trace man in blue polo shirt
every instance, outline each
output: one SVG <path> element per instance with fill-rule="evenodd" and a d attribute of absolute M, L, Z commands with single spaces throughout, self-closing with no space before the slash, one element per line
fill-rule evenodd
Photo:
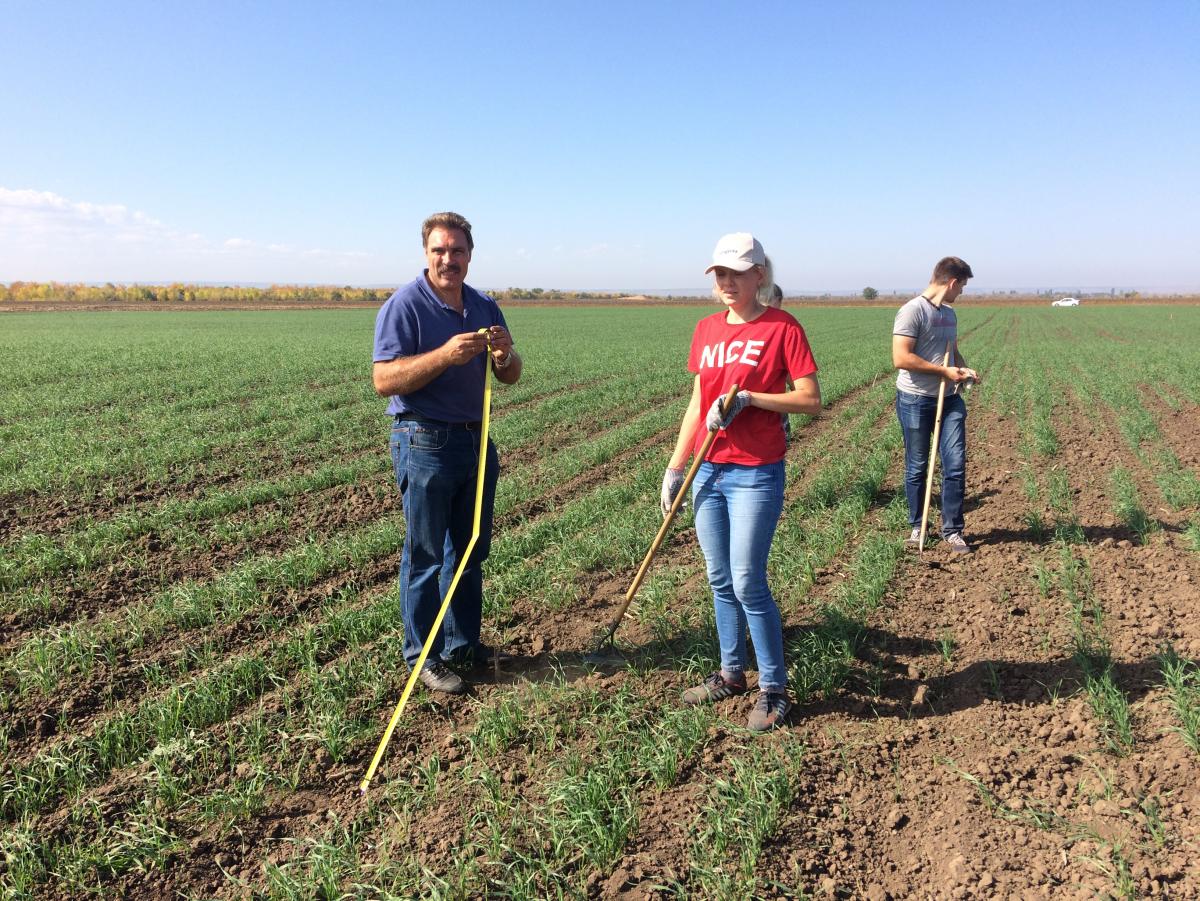
<path fill-rule="evenodd" d="M 422 224 L 422 239 L 428 268 L 412 282 L 398 289 L 381 307 L 375 325 L 373 380 L 376 393 L 390 398 L 387 412 L 394 416 L 389 447 L 406 520 L 406 534 L 400 567 L 399 584 L 405 634 L 403 652 L 410 667 L 415 664 L 472 533 L 486 365 L 500 382 L 514 384 L 522 374 L 522 361 L 515 349 L 503 315 L 494 300 L 464 283 L 474 246 L 470 223 L 457 213 L 435 213 Z M 494 652 L 480 641 L 483 592 L 482 566 L 489 553 L 495 489 L 499 470 L 496 448 L 489 440 L 479 538 L 419 677 L 432 690 L 456 694 L 466 692 L 466 682 L 445 664 L 469 665 L 486 663 Z"/>

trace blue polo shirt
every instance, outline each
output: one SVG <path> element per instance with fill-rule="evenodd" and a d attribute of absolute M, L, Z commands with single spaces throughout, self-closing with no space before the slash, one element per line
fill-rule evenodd
<path fill-rule="evenodd" d="M 438 348 L 455 335 L 497 325 L 507 327 L 501 310 L 493 298 L 463 284 L 463 310 L 461 314 L 443 302 L 429 284 L 424 272 L 412 282 L 396 290 L 378 312 L 376 321 L 373 362 L 385 362 L 404 356 L 418 355 Z M 423 388 L 410 394 L 391 396 L 387 410 L 389 414 L 411 413 L 432 419 L 454 422 L 479 421 L 482 417 L 483 393 L 488 353 L 482 353 L 463 366 L 452 366 Z"/>

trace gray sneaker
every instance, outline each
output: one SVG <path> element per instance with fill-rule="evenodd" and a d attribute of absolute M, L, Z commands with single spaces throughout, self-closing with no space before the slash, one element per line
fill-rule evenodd
<path fill-rule="evenodd" d="M 767 732 L 781 727 L 786 724 L 792 705 L 786 691 L 765 690 L 760 692 L 755 705 L 748 719 L 748 728 L 755 732 Z"/>
<path fill-rule="evenodd" d="M 433 691 L 451 694 L 464 694 L 467 690 L 467 686 L 464 680 L 440 661 L 427 660 L 421 670 L 419 678 L 426 687 Z"/>
<path fill-rule="evenodd" d="M 738 695 L 746 693 L 747 689 L 744 674 L 741 681 L 726 680 L 719 670 L 709 675 L 700 685 L 690 688 L 683 692 L 682 697 L 683 704 L 695 705 L 720 701 Z"/>
<path fill-rule="evenodd" d="M 920 543 L 920 533 L 921 531 L 919 527 L 913 527 L 909 536 L 905 541 L 905 545 L 908 547 L 919 547 Z"/>
<path fill-rule="evenodd" d="M 955 553 L 965 554 L 970 553 L 972 549 L 965 540 L 961 532 L 956 532 L 944 538 L 945 543 L 950 550 Z"/>

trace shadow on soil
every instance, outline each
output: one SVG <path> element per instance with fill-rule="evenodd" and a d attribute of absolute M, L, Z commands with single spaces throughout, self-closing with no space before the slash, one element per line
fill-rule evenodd
<path fill-rule="evenodd" d="M 868 694 L 839 696 L 803 706 L 810 713 L 849 713 L 870 718 L 893 717 L 912 719 L 946 715 L 992 702 L 1020 705 L 1052 704 L 1084 690 L 1084 673 L 1072 657 L 1034 663 L 1003 660 L 978 660 L 960 669 L 938 667 L 932 672 L 914 674 L 909 664 L 900 661 L 899 656 L 910 658 L 937 653 L 940 645 L 926 638 L 899 636 L 877 630 L 866 630 L 856 656 L 867 672 L 875 673 L 874 690 Z M 1158 659 L 1112 663 L 1112 678 L 1132 703 L 1163 683 Z"/>
<path fill-rule="evenodd" d="M 1054 542 L 1053 527 L 1048 527 L 1040 537 L 1028 529 L 1015 529 L 997 528 L 968 534 L 971 543 L 978 546 L 989 545 L 1013 545 L 1028 544 L 1041 547 L 1049 546 Z M 1085 541 L 1077 546 L 1098 545 L 1107 540 L 1113 543 L 1127 541 L 1134 545 L 1139 545 L 1143 543 L 1137 532 L 1125 526 L 1104 527 L 1083 525 L 1079 527 Z M 1149 519 L 1152 530 L 1173 534 L 1181 534 L 1186 530 L 1181 526 L 1159 520 Z"/>

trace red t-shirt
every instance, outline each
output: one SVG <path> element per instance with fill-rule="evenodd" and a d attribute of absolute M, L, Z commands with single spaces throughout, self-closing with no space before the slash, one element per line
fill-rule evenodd
<path fill-rule="evenodd" d="M 696 325 L 688 365 L 689 371 L 699 375 L 701 392 L 700 421 L 693 449 L 697 454 L 706 435 L 704 419 L 714 400 L 724 396 L 735 382 L 741 390 L 769 393 L 786 392 L 785 378 L 790 375 L 794 382 L 818 371 L 803 329 L 791 314 L 776 308 L 768 308 L 753 322 L 735 325 L 727 323 L 725 310 L 704 318 Z M 786 455 L 786 441 L 780 413 L 750 406 L 742 410 L 727 429 L 719 431 L 707 458 L 710 462 L 759 465 L 777 462 Z"/>

